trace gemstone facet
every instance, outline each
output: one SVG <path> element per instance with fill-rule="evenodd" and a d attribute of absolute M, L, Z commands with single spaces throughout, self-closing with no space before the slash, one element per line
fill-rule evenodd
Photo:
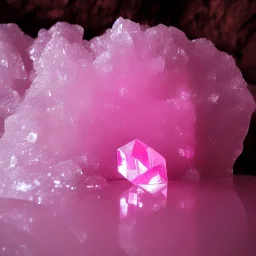
<path fill-rule="evenodd" d="M 144 143 L 137 139 L 136 139 L 117 149 L 117 156 L 118 172 L 124 177 L 131 182 L 136 185 L 149 185 L 162 184 L 167 183 L 167 175 L 166 162 L 165 158 L 156 151 Z"/>

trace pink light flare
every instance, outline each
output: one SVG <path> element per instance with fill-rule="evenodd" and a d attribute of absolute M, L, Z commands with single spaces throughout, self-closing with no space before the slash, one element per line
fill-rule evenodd
<path fill-rule="evenodd" d="M 153 192 L 158 188 L 154 188 L 154 185 L 162 184 L 166 184 L 168 180 L 167 177 L 167 173 L 166 162 L 165 158 L 152 148 L 147 145 L 139 140 L 136 139 L 117 149 L 117 159 L 118 171 L 122 176 L 135 185 L 139 185 L 149 192 Z"/>

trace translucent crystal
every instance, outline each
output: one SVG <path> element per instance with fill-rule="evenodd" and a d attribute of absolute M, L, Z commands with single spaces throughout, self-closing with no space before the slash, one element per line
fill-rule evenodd
<path fill-rule="evenodd" d="M 137 185 L 143 184 L 147 185 L 151 185 L 165 183 L 167 182 L 167 175 L 166 162 L 165 158 L 156 151 L 150 147 L 139 140 L 135 139 L 117 150 L 117 154 L 118 172 L 128 180 L 134 184 Z"/>

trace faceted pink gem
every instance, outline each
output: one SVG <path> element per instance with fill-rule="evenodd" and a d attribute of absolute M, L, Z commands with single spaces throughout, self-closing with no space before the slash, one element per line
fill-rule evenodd
<path fill-rule="evenodd" d="M 167 182 L 167 175 L 166 162 L 165 158 L 153 149 L 139 140 L 135 139 L 117 150 L 117 154 L 118 172 L 128 180 L 136 185 L 140 185 L 144 184 L 147 185 L 162 184 Z"/>

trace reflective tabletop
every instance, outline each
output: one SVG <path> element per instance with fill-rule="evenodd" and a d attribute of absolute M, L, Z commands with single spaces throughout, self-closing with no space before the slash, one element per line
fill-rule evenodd
<path fill-rule="evenodd" d="M 46 204 L 38 204 L 28 201 L 6 198 L 0 198 L 0 256 L 7 256 L 37 256 L 108 255 L 148 256 L 153 255 L 196 256 L 239 256 L 256 255 L 256 177 L 242 176 L 237 176 L 227 180 L 215 180 L 195 182 L 189 181 L 169 181 L 168 186 L 152 187 L 136 187 L 125 181 L 107 181 L 108 185 L 100 189 L 82 187 L 65 195 L 57 201 Z"/>

